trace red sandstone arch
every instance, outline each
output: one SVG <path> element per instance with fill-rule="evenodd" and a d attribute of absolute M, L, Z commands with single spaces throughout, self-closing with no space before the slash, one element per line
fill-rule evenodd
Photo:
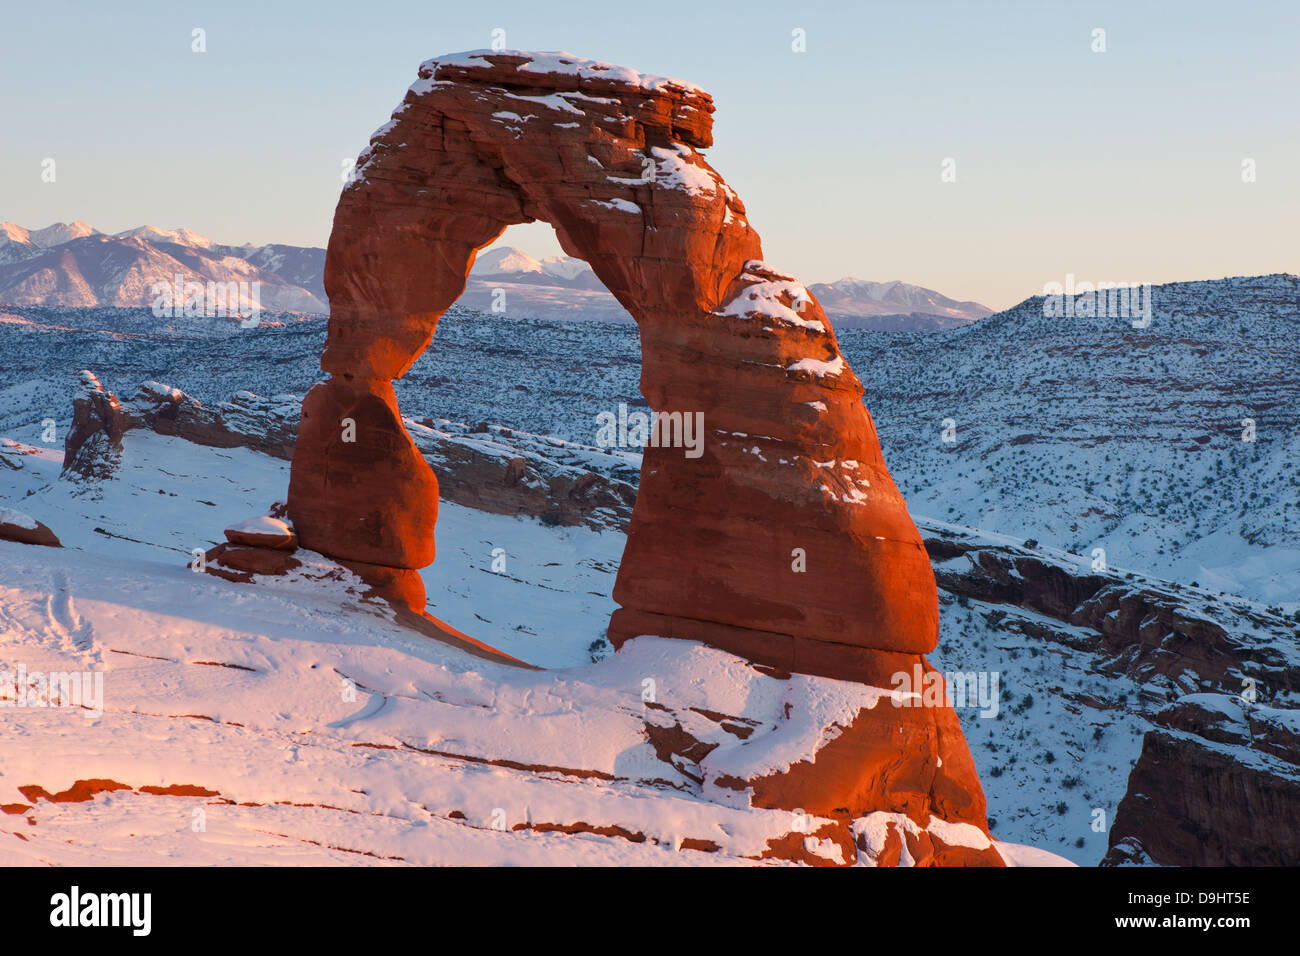
<path fill-rule="evenodd" d="M 460 296 L 475 255 L 511 224 L 543 219 L 553 225 L 565 252 L 584 259 L 639 323 L 643 359 L 641 391 L 656 412 L 704 413 L 704 455 L 690 460 L 677 448 L 646 448 L 640 486 L 617 583 L 610 637 L 616 645 L 637 633 L 698 639 L 784 669 L 857 679 L 879 676 L 893 651 L 903 665 L 936 646 L 938 627 L 937 590 L 923 543 L 885 466 L 860 383 L 843 358 L 821 307 L 796 280 L 767 266 L 742 202 L 697 151 L 711 145 L 712 98 L 691 85 L 561 54 L 477 52 L 427 61 L 390 122 L 375 133 L 337 207 L 325 269 L 332 314 L 321 367 L 332 376 L 308 393 L 293 464 L 288 507 L 303 546 L 384 572 L 421 568 L 433 560 L 438 483 L 401 424 L 391 381 L 402 376 L 431 341 L 439 316 Z M 354 420 L 356 442 L 343 442 L 341 421 Z M 794 549 L 806 555 L 806 572 L 795 571 Z"/>

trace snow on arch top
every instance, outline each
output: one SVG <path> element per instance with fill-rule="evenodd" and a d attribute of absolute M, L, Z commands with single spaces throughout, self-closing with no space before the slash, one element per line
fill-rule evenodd
<path fill-rule="evenodd" d="M 440 56 L 422 62 L 418 74 L 419 80 L 411 86 L 411 93 L 419 97 L 437 83 L 448 81 L 555 91 L 592 97 L 614 96 L 631 106 L 636 98 L 644 98 L 645 113 L 663 112 L 674 135 L 690 145 L 703 148 L 712 145 L 712 115 L 714 107 L 712 96 L 699 86 L 681 79 L 642 73 L 631 68 L 577 56 L 563 51 L 539 52 L 512 50 L 497 51 L 482 49 Z"/>

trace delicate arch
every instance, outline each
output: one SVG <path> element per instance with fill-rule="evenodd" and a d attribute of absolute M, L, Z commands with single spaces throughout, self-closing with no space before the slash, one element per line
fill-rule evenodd
<path fill-rule="evenodd" d="M 697 459 L 674 447 L 646 447 L 640 486 L 615 590 L 610 635 L 616 645 L 638 633 L 699 639 L 784 669 L 854 678 L 879 670 L 879 650 L 925 654 L 938 642 L 937 594 L 926 551 L 884 462 L 860 383 L 843 359 L 822 308 L 798 281 L 762 263 L 761 245 L 740 200 L 698 152 L 711 144 L 712 99 L 696 86 L 563 54 L 479 51 L 428 61 L 389 122 L 374 134 L 338 204 L 325 267 L 331 314 L 322 368 L 331 375 L 306 397 L 290 485 L 288 508 L 303 545 L 339 558 L 386 567 L 419 569 L 434 559 L 437 480 L 404 431 L 392 387 L 431 341 L 439 317 L 461 294 L 476 254 L 511 224 L 547 220 L 567 253 L 584 259 L 640 325 L 643 361 L 641 391 L 656 413 L 704 416 L 704 444 Z M 340 439 L 340 421 L 355 421 L 355 442 Z"/>

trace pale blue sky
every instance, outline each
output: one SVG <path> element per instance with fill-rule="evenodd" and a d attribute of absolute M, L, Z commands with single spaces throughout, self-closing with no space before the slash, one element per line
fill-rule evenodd
<path fill-rule="evenodd" d="M 707 157 L 744 199 L 770 262 L 812 283 L 847 276 L 910 281 L 1001 309 L 1072 273 L 1082 280 L 1163 281 L 1299 270 L 1296 226 L 1300 207 L 1300 3 L 1161 3 L 780 3 L 406 2 L 61 2 L 5 4 L 0 25 L 0 218 L 32 228 L 79 218 L 107 232 L 144 224 L 189 228 L 222 242 L 325 244 L 346 158 L 354 156 L 397 104 L 425 57 L 488 46 L 497 27 L 511 48 L 563 50 L 697 82 L 715 96 L 715 144 Z M 540 256 L 559 252 L 548 226 L 508 231 L 506 240 Z M 206 29 L 207 53 L 190 52 L 192 28 Z M 1240 165 L 1247 156 L 1257 163 L 1257 182 L 1243 184 Z M 57 160 L 57 182 L 41 183 L 41 160 Z M 807 53 L 791 52 L 791 29 L 806 30 Z M 956 159 L 957 182 L 941 183 L 941 162 Z M 1105 28 L 1107 52 L 1092 53 L 1092 30 Z"/>

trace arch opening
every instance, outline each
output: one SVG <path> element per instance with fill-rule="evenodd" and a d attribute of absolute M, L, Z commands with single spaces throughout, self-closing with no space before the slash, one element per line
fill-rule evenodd
<path fill-rule="evenodd" d="M 637 326 L 581 260 L 565 257 L 548 223 L 510 227 L 477 256 L 464 293 L 440 320 L 432 345 L 394 387 L 408 431 L 440 481 L 436 561 L 420 570 L 431 613 L 503 651 L 546 668 L 579 666 L 608 655 L 605 627 L 616 606 L 611 597 L 635 498 L 642 449 L 613 429 L 607 441 L 599 421 L 629 410 L 634 421 L 650 411 L 639 390 L 640 347 Z"/>

